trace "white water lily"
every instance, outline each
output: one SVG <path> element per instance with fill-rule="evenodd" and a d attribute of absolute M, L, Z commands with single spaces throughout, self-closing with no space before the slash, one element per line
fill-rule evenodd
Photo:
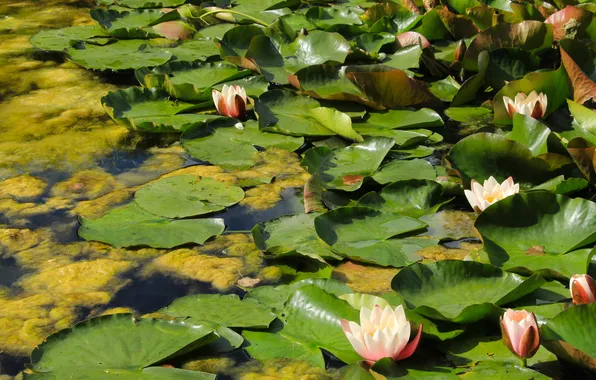
<path fill-rule="evenodd" d="M 245 89 L 243 87 L 236 85 L 230 86 L 223 84 L 222 91 L 212 90 L 212 95 L 214 103 L 218 111 L 222 116 L 226 116 L 234 118 L 242 118 L 246 113 L 246 109 L 248 100 Z"/>
<path fill-rule="evenodd" d="M 471 190 L 465 190 L 465 195 L 471 205 L 478 214 L 483 211 L 488 207 L 496 202 L 514 194 L 519 193 L 519 184 L 515 184 L 512 177 L 507 178 L 501 185 L 492 175 L 488 180 L 485 180 L 483 185 L 474 180 L 471 181 Z"/>
<path fill-rule="evenodd" d="M 383 310 L 378 304 L 371 310 L 363 306 L 360 311 L 360 325 L 353 321 L 341 320 L 341 325 L 344 332 L 351 344 L 359 355 L 368 361 L 373 362 L 389 356 L 394 360 L 400 360 L 405 359 L 412 355 L 416 349 L 419 343 L 422 331 L 422 325 L 420 325 L 417 335 L 410 343 L 408 343 L 411 331 L 409 322 L 406 318 L 403 307 L 401 305 L 393 309 L 387 305 Z"/>
<path fill-rule="evenodd" d="M 537 94 L 535 90 L 528 95 L 522 92 L 521 92 L 516 95 L 514 100 L 506 96 L 503 97 L 503 101 L 508 112 L 512 118 L 515 113 L 519 113 L 537 119 L 544 117 L 548 106 L 547 96 L 543 93 Z"/>

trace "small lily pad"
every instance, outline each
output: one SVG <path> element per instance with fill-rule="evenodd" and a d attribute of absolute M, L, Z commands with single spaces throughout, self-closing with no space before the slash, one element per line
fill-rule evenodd
<path fill-rule="evenodd" d="M 159 216 L 170 218 L 182 218 L 210 213 L 222 210 L 241 201 L 244 197 L 244 191 L 239 187 L 217 181 L 211 178 L 202 178 L 192 175 L 181 175 L 172 177 L 167 177 L 150 183 L 141 187 L 135 194 L 135 203 L 146 211 Z"/>

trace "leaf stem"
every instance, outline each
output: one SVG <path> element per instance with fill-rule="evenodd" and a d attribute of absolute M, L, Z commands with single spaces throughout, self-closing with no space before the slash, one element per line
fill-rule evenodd
<path fill-rule="evenodd" d="M 521 358 L 520 360 L 522 367 L 526 368 L 527 366 L 527 358 Z"/>
<path fill-rule="evenodd" d="M 220 10 L 216 10 L 210 11 L 198 17 L 203 21 L 206 22 L 203 17 L 213 14 L 222 13 L 226 13 L 237 14 L 243 16 L 252 20 L 261 25 L 266 27 L 270 27 L 270 24 L 267 23 L 261 20 L 247 14 L 229 9 L 224 9 Z"/>

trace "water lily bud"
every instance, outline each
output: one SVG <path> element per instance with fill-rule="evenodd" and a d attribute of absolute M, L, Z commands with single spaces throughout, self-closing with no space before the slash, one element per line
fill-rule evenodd
<path fill-rule="evenodd" d="M 515 113 L 519 113 L 537 119 L 544 117 L 547 109 L 547 96 L 543 93 L 537 94 L 535 90 L 528 95 L 522 92 L 518 93 L 513 100 L 507 96 L 503 97 L 503 101 L 508 112 L 512 118 Z"/>
<path fill-rule="evenodd" d="M 300 29 L 299 35 L 302 36 L 306 36 L 308 35 L 308 31 L 307 29 L 303 27 L 303 28 Z"/>
<path fill-rule="evenodd" d="M 244 88 L 237 85 L 229 86 L 224 84 L 221 92 L 213 89 L 212 94 L 214 103 L 220 115 L 235 118 L 243 118 L 246 113 L 246 107 L 248 99 Z"/>
<path fill-rule="evenodd" d="M 586 304 L 596 302 L 596 281 L 590 276 L 586 274 L 572 276 L 570 282 L 570 289 L 572 300 L 574 304 Z"/>
<path fill-rule="evenodd" d="M 495 178 L 492 176 L 487 180 L 485 180 L 483 186 L 473 179 L 471 182 L 471 190 L 465 190 L 464 192 L 467 199 L 478 215 L 489 206 L 505 198 L 514 194 L 519 193 L 519 184 L 515 184 L 512 177 L 507 178 L 503 183 L 499 184 Z"/>
<path fill-rule="evenodd" d="M 389 357 L 395 360 L 401 360 L 410 357 L 414 352 L 418 346 L 421 337 L 422 329 L 422 325 L 420 325 L 417 335 L 412 341 L 408 343 L 411 334 L 410 323 L 406 318 L 403 306 L 399 306 L 394 309 L 387 305 L 383 310 L 378 304 L 371 310 L 363 306 L 360 311 L 360 325 L 353 321 L 341 320 L 341 326 L 347 338 L 357 353 L 366 360 L 371 363 L 384 358 Z"/>
<path fill-rule="evenodd" d="M 513 354 L 522 359 L 531 358 L 540 347 L 540 337 L 538 325 L 534 314 L 524 310 L 516 310 L 508 309 L 501 318 L 500 322 L 503 341 L 505 345 Z"/>
<path fill-rule="evenodd" d="M 218 7 L 212 6 L 214 7 L 207 7 L 203 8 L 205 11 L 210 12 L 218 12 L 213 14 L 217 19 L 228 22 L 233 23 L 236 21 L 234 17 L 231 13 L 225 12 L 224 13 L 224 9 Z"/>

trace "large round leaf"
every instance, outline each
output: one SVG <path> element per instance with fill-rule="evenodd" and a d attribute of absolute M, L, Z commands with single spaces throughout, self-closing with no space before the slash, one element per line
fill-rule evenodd
<path fill-rule="evenodd" d="M 160 216 L 170 218 L 181 218 L 205 214 L 225 209 L 227 207 L 237 203 L 244 198 L 244 191 L 239 187 L 217 181 L 211 178 L 202 178 L 192 175 L 179 175 L 158 180 L 143 186 L 135 192 L 135 201 L 138 206 L 151 213 Z"/>
<path fill-rule="evenodd" d="M 505 272 L 491 265 L 468 261 L 446 260 L 425 265 L 418 263 L 403 269 L 392 279 L 392 288 L 399 293 L 416 312 L 427 317 L 461 323 L 468 323 L 480 320 L 496 310 L 498 306 L 504 305 L 516 300 L 540 287 L 545 282 L 540 276 L 534 275 L 526 279 L 516 274 Z"/>
<path fill-rule="evenodd" d="M 315 230 L 314 221 L 318 214 L 303 214 L 283 217 L 275 220 L 257 224 L 252 230 L 253 237 L 258 248 L 276 256 L 286 256 L 295 253 L 314 258 L 318 260 L 333 259 L 341 259 L 341 256 L 334 253 L 326 243 L 319 238 Z"/>
<path fill-rule="evenodd" d="M 105 45 L 98 45 L 82 42 L 73 47 L 66 49 L 66 52 L 72 61 L 88 69 L 101 70 L 119 70 L 136 69 L 148 66 L 158 66 L 168 61 L 172 57 L 171 53 L 164 49 L 152 47 L 148 40 L 121 40 Z"/>
<path fill-rule="evenodd" d="M 184 114 L 179 114 L 196 106 L 192 104 L 171 100 L 169 95 L 157 89 L 150 89 L 135 87 L 125 89 L 112 92 L 101 98 L 103 107 L 110 116 L 119 123 L 130 129 L 153 133 L 168 132 L 180 132 L 196 124 L 219 117 L 218 115 Z"/>
<path fill-rule="evenodd" d="M 158 248 L 170 248 L 188 243 L 203 244 L 206 240 L 223 232 L 225 228 L 223 219 L 196 219 L 174 220 L 160 217 L 145 211 L 134 203 L 129 204 L 112 210 L 101 218 L 95 219 L 80 218 L 81 227 L 78 232 L 80 236 L 87 240 L 99 241 L 107 243 L 116 247 L 147 246 Z"/>
<path fill-rule="evenodd" d="M 422 258 L 416 253 L 425 247 L 437 245 L 438 241 L 434 239 L 422 238 L 392 238 L 398 235 L 407 233 L 424 228 L 426 224 L 416 219 L 395 213 L 378 211 L 367 207 L 341 207 L 334 210 L 318 216 L 315 220 L 316 231 L 320 238 L 330 245 L 333 250 L 341 255 L 355 260 L 373 263 L 385 266 L 401 267 L 417 261 Z"/>
<path fill-rule="evenodd" d="M 345 148 L 332 150 L 324 146 L 310 149 L 305 154 L 301 164 L 309 171 L 324 188 L 331 189 L 338 189 L 348 191 L 354 191 L 360 188 L 365 177 L 372 176 L 380 165 L 386 155 L 394 144 L 393 139 L 382 137 L 373 137 L 366 140 L 362 143 L 354 144 Z"/>
<path fill-rule="evenodd" d="M 81 41 L 93 38 L 106 36 L 106 32 L 103 29 L 96 25 L 86 25 L 82 26 L 75 26 L 58 29 L 42 30 L 31 37 L 30 43 L 36 48 L 48 51 L 62 51 L 65 49 L 70 47 L 72 41 Z"/>
<path fill-rule="evenodd" d="M 574 199 L 544 191 L 535 191 L 527 193 L 517 194 L 500 201 L 489 207 L 478 218 L 474 226 L 482 235 L 486 249 L 493 263 L 498 265 L 505 262 L 511 257 L 533 255 L 560 255 L 596 242 L 596 203 L 579 198 Z M 538 258 L 533 266 L 535 270 L 542 269 L 549 269 L 551 266 L 541 267 L 536 267 L 536 263 L 548 264 L 549 260 Z M 588 261 L 584 260 L 582 273 L 587 269 Z M 558 268 L 552 268 L 567 274 L 565 270 Z M 565 262 L 565 257 L 560 259 Z"/>
<path fill-rule="evenodd" d="M 183 134 L 181 140 L 184 147 L 191 156 L 199 160 L 209 162 L 227 169 L 248 169 L 256 163 L 257 151 L 256 146 L 264 148 L 278 148 L 293 151 L 299 148 L 304 142 L 303 138 L 286 136 L 279 134 L 265 132 L 259 129 L 255 121 L 249 121 L 239 128 L 238 121 L 226 118 L 211 121 L 204 124 L 198 124 L 186 130 Z"/>
<path fill-rule="evenodd" d="M 162 89 L 172 96 L 176 98 L 188 101 L 203 101 L 212 99 L 212 87 L 219 83 L 233 80 L 245 77 L 251 73 L 249 70 L 239 70 L 236 66 L 226 63 L 176 62 L 172 62 L 155 68 L 151 70 L 141 70 L 137 73 L 140 83 L 150 88 L 156 87 Z"/>
<path fill-rule="evenodd" d="M 76 325 L 68 330 L 64 330 L 51 336 L 32 352 L 31 358 L 33 374 L 24 376 L 34 379 L 46 379 L 50 376 L 57 379 L 83 379 L 95 380 L 116 378 L 121 379 L 156 379 L 160 378 L 214 380 L 216 375 L 170 368 L 148 367 L 163 360 L 185 351 L 208 343 L 217 337 L 210 325 L 189 324 L 182 322 L 151 319 L 135 319 L 131 314 L 117 314 L 94 318 Z"/>
<path fill-rule="evenodd" d="M 468 186 L 472 179 L 481 183 L 492 175 L 500 182 L 512 176 L 515 183 L 519 183 L 522 188 L 528 188 L 539 185 L 559 174 L 561 167 L 571 163 L 567 157 L 551 154 L 539 157 L 533 157 L 529 147 L 500 135 L 487 133 L 478 133 L 467 137 L 455 144 L 446 158 L 452 168 L 456 170 L 464 182 Z"/>
<path fill-rule="evenodd" d="M 592 370 L 596 370 L 596 346 L 594 342 L 596 339 L 596 303 L 582 305 L 576 305 L 560 313 L 541 328 L 542 340 L 543 345 L 561 359 L 578 364 Z"/>
<path fill-rule="evenodd" d="M 203 294 L 198 294 L 179 298 L 165 308 L 160 310 L 161 313 L 176 317 L 189 317 L 199 321 L 207 321 L 221 326 L 241 328 L 251 327 L 256 328 L 266 328 L 277 317 L 271 311 L 269 307 L 265 306 L 254 300 L 241 300 L 237 295 Z"/>
<path fill-rule="evenodd" d="M 423 215 L 432 214 L 436 212 L 440 207 L 451 200 L 443 195 L 443 188 L 438 182 L 427 180 L 407 180 L 393 183 L 383 188 L 380 193 L 375 192 L 367 193 L 358 201 L 358 205 L 373 208 L 383 212 L 392 212 L 417 218 Z"/>

